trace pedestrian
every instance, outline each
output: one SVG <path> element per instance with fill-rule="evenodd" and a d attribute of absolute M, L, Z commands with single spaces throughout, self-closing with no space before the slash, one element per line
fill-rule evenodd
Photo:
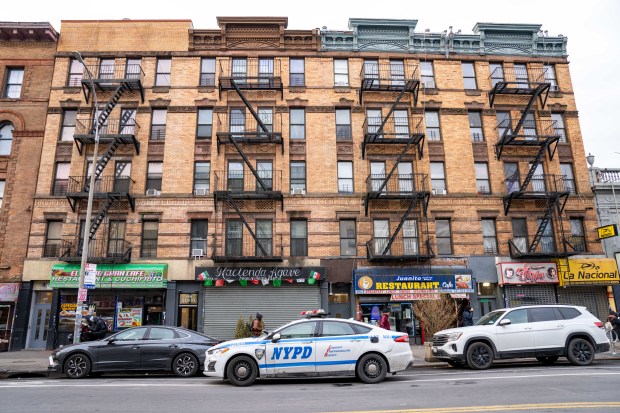
<path fill-rule="evenodd" d="M 473 307 L 469 306 L 466 306 L 462 313 L 462 319 L 461 326 L 465 327 L 469 326 L 473 326 Z"/>
<path fill-rule="evenodd" d="M 389 320 L 389 309 L 385 309 L 380 311 L 380 314 L 379 327 L 383 328 L 387 330 L 391 330 L 391 328 Z"/>
<path fill-rule="evenodd" d="M 251 329 L 251 333 L 253 337 L 259 337 L 262 333 L 264 329 L 264 325 L 263 318 L 262 314 L 261 314 L 257 312 L 255 318 L 252 322 Z"/>
<path fill-rule="evenodd" d="M 98 340 L 104 338 L 107 332 L 107 326 L 104 320 L 97 316 L 91 316 L 89 319 L 91 326 L 89 334 L 92 340 Z"/>
<path fill-rule="evenodd" d="M 615 334 L 615 340 L 613 341 L 617 341 L 620 337 L 620 318 L 615 314 L 610 314 L 610 321 L 612 329 L 612 330 Z"/>

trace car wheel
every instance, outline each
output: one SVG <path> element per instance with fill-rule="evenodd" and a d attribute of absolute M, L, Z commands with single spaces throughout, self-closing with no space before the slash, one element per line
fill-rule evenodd
<path fill-rule="evenodd" d="M 249 356 L 239 356 L 231 361 L 227 367 L 227 379 L 233 384 L 237 386 L 249 386 L 254 382 L 258 374 L 258 367 L 254 361 Z"/>
<path fill-rule="evenodd" d="M 376 354 L 366 354 L 358 361 L 356 369 L 357 375 L 362 382 L 370 384 L 379 383 L 385 379 L 387 372 L 387 364 L 384 358 Z"/>
<path fill-rule="evenodd" d="M 537 360 L 545 365 L 550 365 L 554 363 L 558 360 L 558 356 L 540 356 L 535 358 L 537 359 Z"/>
<path fill-rule="evenodd" d="M 481 370 L 486 369 L 490 367 L 493 361 L 493 353 L 491 347 L 485 343 L 481 342 L 477 342 L 470 345 L 467 351 L 467 364 L 473 369 Z"/>
<path fill-rule="evenodd" d="M 64 370 L 65 374 L 68 378 L 77 379 L 85 377 L 90 373 L 91 367 L 91 363 L 88 357 L 83 354 L 80 353 L 69 356 L 64 363 Z"/>
<path fill-rule="evenodd" d="M 183 353 L 176 356 L 173 360 L 172 365 L 172 369 L 175 375 L 179 377 L 190 377 L 196 375 L 198 371 L 199 365 L 197 358 L 193 355 L 188 353 Z"/>
<path fill-rule="evenodd" d="M 590 365 L 594 360 L 595 356 L 595 352 L 594 348 L 590 342 L 584 339 L 580 338 L 575 338 L 570 341 L 568 345 L 567 357 L 570 362 L 575 365 L 583 366 Z"/>

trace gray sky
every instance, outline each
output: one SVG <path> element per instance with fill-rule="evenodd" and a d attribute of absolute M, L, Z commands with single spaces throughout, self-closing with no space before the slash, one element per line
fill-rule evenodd
<path fill-rule="evenodd" d="M 349 18 L 418 19 L 417 31 L 423 32 L 427 27 L 433 32 L 441 32 L 451 26 L 455 32 L 460 28 L 464 34 L 471 33 L 476 22 L 517 23 L 542 24 L 552 37 L 561 34 L 568 37 L 567 49 L 586 155 L 591 152 L 596 158 L 595 167 L 620 168 L 620 138 L 612 125 L 612 120 L 619 115 L 614 109 L 613 99 L 620 99 L 620 80 L 613 77 L 614 71 L 620 69 L 620 47 L 616 30 L 620 13 L 620 1 L 616 0 L 441 0 L 437 1 L 401 0 L 377 1 L 359 0 L 355 1 L 311 0 L 305 2 L 257 0 L 214 1 L 178 0 L 150 0 L 146 1 L 108 0 L 93 2 L 61 0 L 57 2 L 36 3 L 12 1 L 3 1 L 1 21 L 49 21 L 56 30 L 61 30 L 60 20 L 151 19 L 191 19 L 195 29 L 216 29 L 216 16 L 288 16 L 289 29 L 311 29 L 325 26 L 332 30 L 347 30 Z"/>

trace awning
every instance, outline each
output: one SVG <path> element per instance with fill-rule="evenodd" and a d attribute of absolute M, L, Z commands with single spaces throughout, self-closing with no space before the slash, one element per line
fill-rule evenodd
<path fill-rule="evenodd" d="M 167 284 L 167 264 L 126 264 L 122 265 L 97 265 L 96 288 L 165 288 Z M 57 264 L 52 267 L 50 282 L 50 287 L 55 288 L 78 288 L 79 282 L 79 274 L 80 266 L 73 264 Z"/>

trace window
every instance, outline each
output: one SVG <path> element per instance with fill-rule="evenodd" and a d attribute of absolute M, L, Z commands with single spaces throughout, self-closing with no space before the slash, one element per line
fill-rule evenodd
<path fill-rule="evenodd" d="M 296 339 L 313 337 L 317 326 L 317 321 L 309 321 L 307 322 L 299 323 L 282 329 L 279 332 L 281 336 L 281 339 L 289 339 L 296 338 Z"/>
<path fill-rule="evenodd" d="M 298 190 L 306 191 L 306 163 L 303 161 L 292 161 L 290 164 L 290 186 L 291 192 Z"/>
<path fill-rule="evenodd" d="M 334 59 L 334 86 L 349 86 L 348 71 L 348 59 Z"/>
<path fill-rule="evenodd" d="M 526 140 L 536 140 L 537 138 L 536 121 L 533 113 L 527 113 L 524 119 L 522 131 L 521 133 L 525 136 Z"/>
<path fill-rule="evenodd" d="M 122 113 L 119 131 L 120 134 L 136 135 L 136 114 L 137 110 L 134 108 L 130 108 L 128 109 L 122 109 Z"/>
<path fill-rule="evenodd" d="M 563 119 L 563 115 L 560 113 L 552 113 L 551 116 L 553 124 L 554 134 L 555 136 L 559 136 L 559 143 L 566 143 L 567 141 L 565 127 Z"/>
<path fill-rule="evenodd" d="M 126 221 L 110 221 L 109 224 L 108 249 L 108 257 L 122 257 L 125 252 L 125 243 Z"/>
<path fill-rule="evenodd" d="M 256 166 L 256 171 L 264 186 L 264 188 L 257 179 L 256 186 L 256 192 L 263 191 L 273 191 L 273 161 L 257 161 Z"/>
<path fill-rule="evenodd" d="M 349 194 L 354 192 L 353 179 L 353 163 L 350 161 L 338 161 L 338 192 L 342 194 Z"/>
<path fill-rule="evenodd" d="M 146 191 L 153 190 L 160 192 L 161 190 L 162 184 L 163 166 L 163 162 L 148 162 L 147 172 Z"/>
<path fill-rule="evenodd" d="M 386 179 L 386 167 L 384 161 L 370 161 L 370 168 L 371 190 L 374 192 L 382 191 L 382 193 L 386 193 L 386 187 L 383 185 Z"/>
<path fill-rule="evenodd" d="M 273 58 L 259 58 L 258 67 L 258 75 L 260 84 L 271 84 L 274 76 L 274 62 Z"/>
<path fill-rule="evenodd" d="M 545 176 L 543 172 L 543 168 L 542 164 L 537 164 L 530 183 L 532 193 L 533 192 L 546 192 Z M 530 168 L 533 166 L 530 162 L 529 166 Z"/>
<path fill-rule="evenodd" d="M 504 74 L 503 65 L 500 63 L 491 63 L 490 65 L 491 79 L 492 87 L 496 87 L 497 83 L 504 82 Z"/>
<path fill-rule="evenodd" d="M 436 231 L 437 253 L 440 255 L 448 255 L 452 254 L 451 238 L 450 219 L 436 219 L 435 222 L 436 227 Z"/>
<path fill-rule="evenodd" d="M 542 252 L 546 252 L 550 253 L 556 251 L 554 235 L 552 221 L 548 221 L 545 226 L 540 239 L 539 245 L 542 251 Z M 537 224 L 539 229 L 543 221 L 541 219 L 537 219 Z"/>
<path fill-rule="evenodd" d="M 475 165 L 476 185 L 478 194 L 491 194 L 488 168 L 488 164 L 485 162 L 478 162 L 473 165 Z"/>
<path fill-rule="evenodd" d="M 366 122 L 366 126 L 367 128 L 366 133 L 370 134 L 374 134 L 379 131 L 382 124 L 382 114 L 380 109 L 367 109 L 366 114 L 367 119 Z M 384 135 L 374 135 L 378 138 L 382 138 Z"/>
<path fill-rule="evenodd" d="M 515 75 L 515 79 L 517 83 L 517 88 L 528 88 L 528 77 L 527 68 L 526 64 L 516 64 L 515 62 L 514 67 Z"/>
<path fill-rule="evenodd" d="M 289 114 L 290 118 L 290 139 L 305 139 L 305 109 L 291 109 Z"/>
<path fill-rule="evenodd" d="M 4 180 L 0 180 L 0 208 L 2 207 L 3 201 L 3 196 L 5 188 L 5 182 Z"/>
<path fill-rule="evenodd" d="M 148 339 L 151 340 L 171 340 L 175 338 L 175 335 L 174 330 L 166 328 L 156 327 L 151 327 Z"/>
<path fill-rule="evenodd" d="M 257 114 L 259 118 L 263 124 L 266 128 L 268 132 L 273 132 L 273 108 L 258 108 Z M 261 127 L 258 123 L 257 125 L 257 132 L 264 134 L 260 136 L 264 136 L 265 131 Z"/>
<path fill-rule="evenodd" d="M 14 128 L 12 124 L 7 122 L 7 123 L 0 124 L 0 155 L 10 155 L 11 151 L 13 136 L 13 132 Z"/>
<path fill-rule="evenodd" d="M 228 166 L 228 190 L 232 192 L 244 192 L 244 167 L 242 161 L 229 161 Z"/>
<path fill-rule="evenodd" d="M 420 67 L 421 81 L 424 88 L 431 88 L 431 89 L 436 87 L 435 83 L 433 67 L 433 63 L 424 61 L 420 63 Z"/>
<path fill-rule="evenodd" d="M 143 340 L 147 330 L 147 328 L 135 328 L 118 333 L 114 337 L 116 341 L 126 341 Z"/>
<path fill-rule="evenodd" d="M 153 258 L 157 257 L 158 230 L 159 222 L 157 221 L 143 221 L 142 229 L 141 244 L 141 251 L 140 256 L 143 258 Z"/>
<path fill-rule="evenodd" d="M 504 162 L 504 172 L 506 188 L 507 193 L 510 194 L 520 189 L 520 177 L 518 167 L 518 163 L 514 162 Z"/>
<path fill-rule="evenodd" d="M 6 83 L 4 91 L 4 98 L 12 98 L 16 99 L 20 98 L 23 80 L 24 74 L 24 68 L 7 68 L 7 74 Z"/>
<path fill-rule="evenodd" d="M 63 223 L 62 221 L 48 221 L 47 226 L 45 244 L 43 257 L 59 257 L 60 255 L 62 227 Z"/>
<path fill-rule="evenodd" d="M 256 228 L 255 228 L 257 240 L 259 244 L 256 245 L 255 252 L 256 256 L 265 256 L 269 257 L 273 256 L 273 224 L 271 220 L 256 220 Z"/>
<path fill-rule="evenodd" d="M 470 62 L 462 62 L 462 70 L 464 86 L 464 89 L 468 90 L 477 89 L 477 86 L 475 72 L 474 63 Z"/>
<path fill-rule="evenodd" d="M 290 255 L 293 256 L 308 256 L 308 245 L 307 220 L 291 220 L 290 224 L 291 226 L 290 245 L 291 243 L 290 250 L 291 248 Z"/>
<path fill-rule="evenodd" d="M 245 131 L 245 110 L 242 108 L 230 108 L 230 132 L 235 133 L 234 138 L 242 138 Z"/>
<path fill-rule="evenodd" d="M 113 186 L 113 191 L 119 193 L 129 193 L 131 180 L 130 181 L 131 171 L 132 162 L 124 161 L 115 161 L 115 176 Z"/>
<path fill-rule="evenodd" d="M 196 139 L 209 139 L 212 137 L 213 115 L 213 109 L 207 108 L 203 109 L 198 109 L 197 120 L 197 130 Z"/>
<path fill-rule="evenodd" d="M 151 130 L 150 140 L 164 140 L 166 135 L 166 127 L 167 109 L 152 109 Z"/>
<path fill-rule="evenodd" d="M 498 136 L 500 139 L 506 136 L 510 136 L 512 133 L 512 128 L 510 112 L 497 111 L 496 114 Z"/>
<path fill-rule="evenodd" d="M 195 250 L 200 250 L 203 252 L 200 254 L 195 254 L 200 256 L 205 255 L 207 250 L 208 226 L 208 220 L 197 219 L 195 220 L 191 220 L 190 241 L 190 256 L 194 256 Z"/>
<path fill-rule="evenodd" d="M 586 252 L 586 244 L 584 231 L 583 220 L 582 218 L 570 218 L 570 235 L 571 239 L 569 241 L 574 248 L 578 252 Z"/>
<path fill-rule="evenodd" d="M 399 181 L 398 189 L 400 193 L 409 193 L 413 192 L 415 188 L 413 178 L 413 164 L 410 162 L 398 162 L 398 183 Z"/>
<path fill-rule="evenodd" d="M 563 307 L 559 307 L 557 308 L 562 316 L 563 319 L 573 319 L 581 315 L 581 314 L 578 310 L 574 308 Z"/>
<path fill-rule="evenodd" d="M 417 255 L 419 251 L 419 240 L 417 228 L 417 220 L 408 219 L 403 223 L 402 232 L 404 248 L 404 255 L 409 256 L 413 255 Z"/>
<path fill-rule="evenodd" d="M 170 86 L 171 66 L 171 58 L 160 58 L 157 60 L 156 73 L 155 86 Z"/>
<path fill-rule="evenodd" d="M 344 322 L 330 321 L 323 321 L 321 337 L 338 336 L 355 335 L 356 333 L 352 326 L 348 323 Z"/>
<path fill-rule="evenodd" d="M 127 58 L 126 60 L 125 77 L 128 79 L 140 79 L 142 74 L 141 63 L 141 58 Z"/>
<path fill-rule="evenodd" d="M 305 86 L 305 63 L 303 58 L 290 58 L 290 87 L 301 86 Z"/>
<path fill-rule="evenodd" d="M 83 76 L 84 66 L 79 60 L 75 59 L 70 59 L 69 72 L 67 86 L 80 86 Z"/>
<path fill-rule="evenodd" d="M 241 256 L 243 251 L 243 222 L 236 220 L 230 220 L 225 224 L 227 225 L 226 232 L 226 256 L 231 257 L 237 256 Z"/>
<path fill-rule="evenodd" d="M 247 78 L 247 59 L 243 58 L 232 58 L 232 76 L 236 83 L 245 83 Z"/>
<path fill-rule="evenodd" d="M 527 252 L 528 250 L 527 222 L 525 218 L 512 218 L 511 221 L 512 226 L 513 242 L 518 249 L 522 252 Z"/>
<path fill-rule="evenodd" d="M 496 229 L 496 223 L 494 219 L 485 218 L 481 219 L 484 254 L 496 254 L 498 250 L 497 246 Z"/>
<path fill-rule="evenodd" d="M 526 309 L 518 309 L 520 310 L 515 310 L 510 312 L 504 319 L 508 319 L 511 321 L 511 325 L 513 324 L 517 324 L 528 323 L 528 310 Z"/>
<path fill-rule="evenodd" d="M 373 229 L 374 251 L 375 255 L 384 255 L 384 252 L 388 244 L 390 236 L 389 220 L 378 219 L 373 221 Z M 389 250 L 385 253 L 388 255 L 390 254 Z"/>
<path fill-rule="evenodd" d="M 482 122 L 481 113 L 476 111 L 468 112 L 470 132 L 471 140 L 474 142 L 479 142 L 484 141 L 484 135 L 482 126 Z"/>
<path fill-rule="evenodd" d="M 405 75 L 404 62 L 399 60 L 390 60 L 390 64 L 391 86 L 403 86 L 405 83 Z"/>
<path fill-rule="evenodd" d="M 445 175 L 444 168 L 444 162 L 430 162 L 431 180 L 431 188 L 436 191 L 434 192 L 447 190 L 446 189 Z"/>
<path fill-rule="evenodd" d="M 66 195 L 68 187 L 70 167 L 70 162 L 57 162 L 55 170 L 55 176 L 52 191 L 52 195 L 57 196 L 62 196 Z"/>
<path fill-rule="evenodd" d="M 563 182 L 563 186 L 564 190 L 569 192 L 572 194 L 576 193 L 575 183 L 573 171 L 572 164 L 568 163 L 560 163 L 560 169 L 562 176 Z"/>
<path fill-rule="evenodd" d="M 439 117 L 439 111 L 426 111 L 425 114 L 426 134 L 426 138 L 430 141 L 441 141 L 441 135 Z"/>
<path fill-rule="evenodd" d="M 209 194 L 210 190 L 210 162 L 195 162 L 194 173 L 194 195 L 205 195 Z"/>
<path fill-rule="evenodd" d="M 351 114 L 349 109 L 336 109 L 336 140 L 349 140 L 352 138 L 351 127 Z"/>
<path fill-rule="evenodd" d="M 111 58 L 101 58 L 99 64 L 99 79 L 114 79 L 115 59 Z"/>
<path fill-rule="evenodd" d="M 393 114 L 394 122 L 394 127 L 397 140 L 398 139 L 409 139 L 409 119 L 407 110 L 394 110 Z"/>
<path fill-rule="evenodd" d="M 559 91 L 559 87 L 557 81 L 556 73 L 555 69 L 555 65 L 551 64 L 543 64 L 544 76 L 547 83 L 550 83 L 550 91 L 553 92 Z"/>
<path fill-rule="evenodd" d="M 199 86 L 206 86 L 211 87 L 215 86 L 215 72 L 216 62 L 215 58 L 201 58 L 201 69 L 200 73 Z"/>
<path fill-rule="evenodd" d="M 356 240 L 356 220 L 340 220 L 339 224 L 340 226 L 340 256 L 353 256 L 357 255 Z"/>
<path fill-rule="evenodd" d="M 74 136 L 76 127 L 77 110 L 73 109 L 64 109 L 63 112 L 61 131 L 60 140 L 63 141 L 73 141 Z"/>

